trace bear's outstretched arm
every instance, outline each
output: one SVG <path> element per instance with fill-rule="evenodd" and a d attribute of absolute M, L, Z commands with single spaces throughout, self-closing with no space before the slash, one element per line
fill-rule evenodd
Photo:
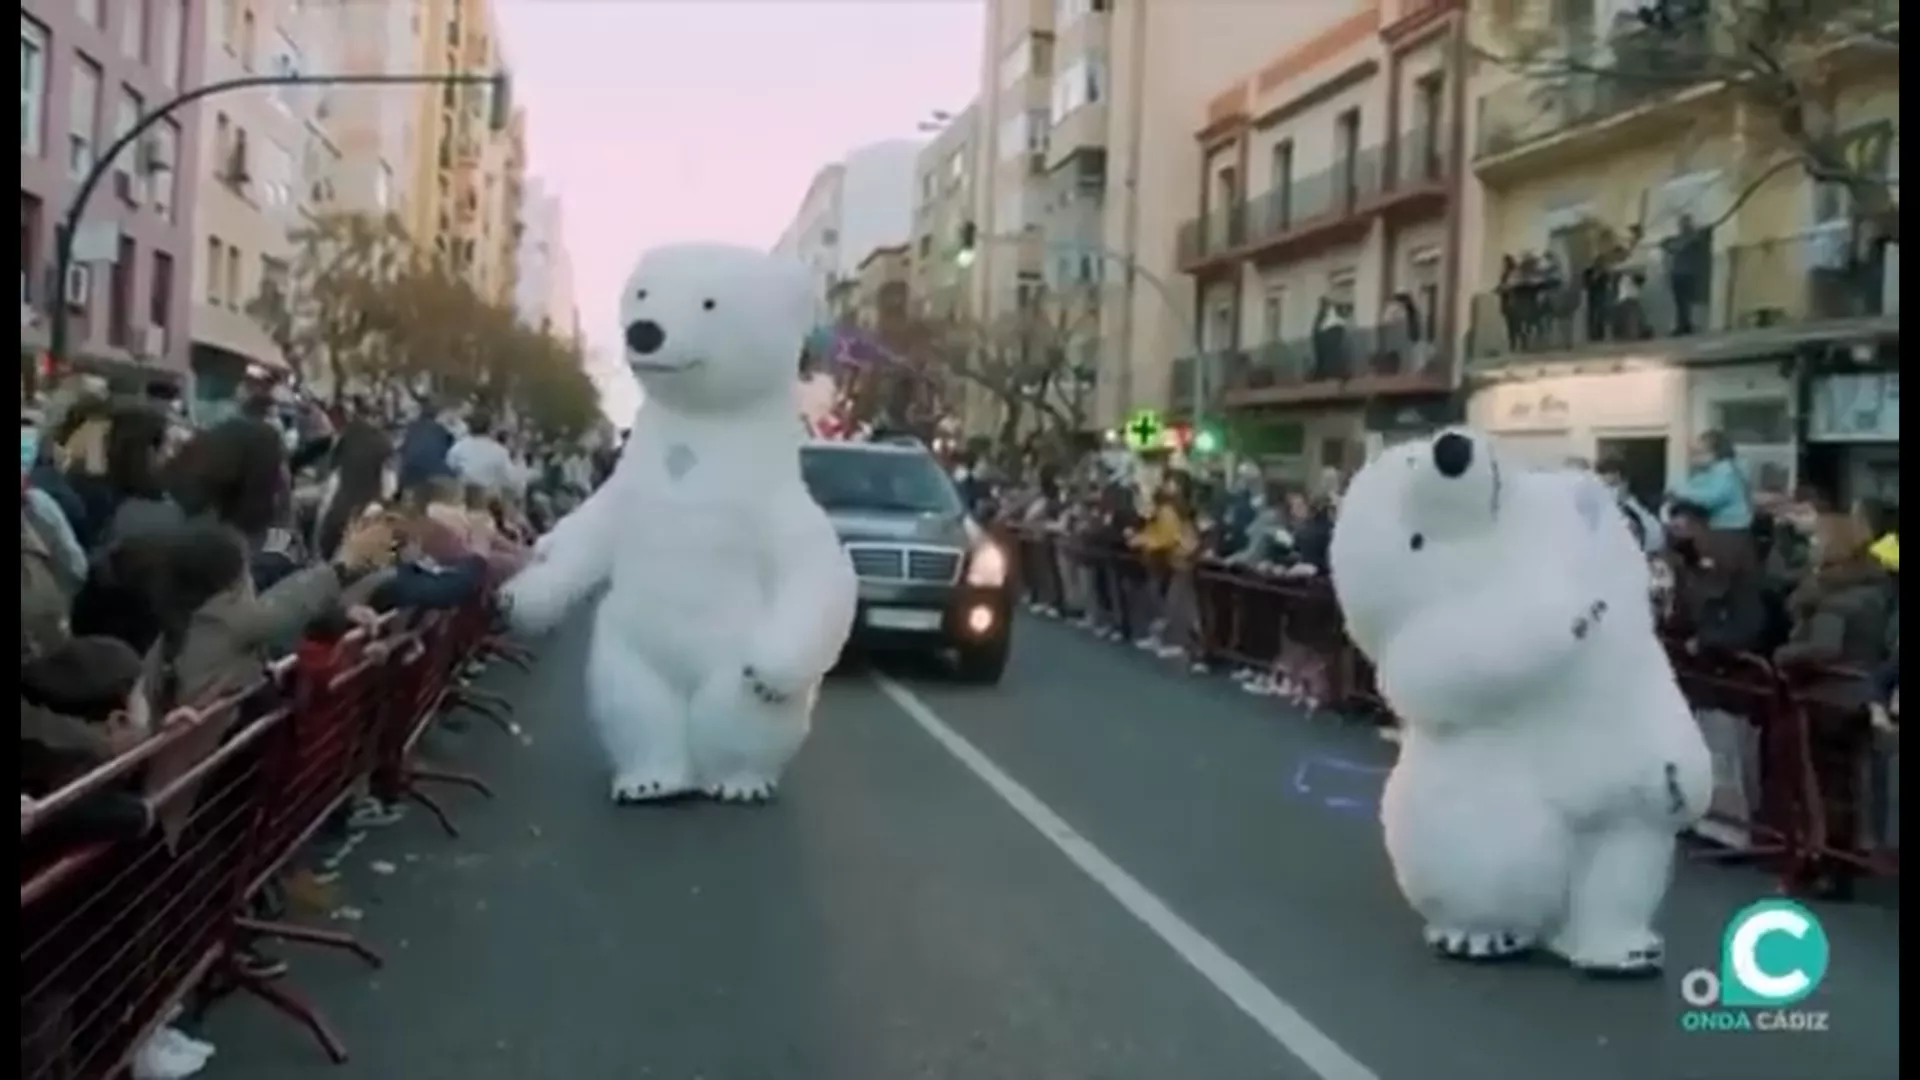
<path fill-rule="evenodd" d="M 618 535 L 617 502 L 627 461 L 624 455 L 611 478 L 586 501 L 556 524 L 536 546 L 535 559 L 501 588 L 501 603 L 513 627 L 524 633 L 541 634 L 557 626 L 576 605 L 600 587 L 610 575 Z"/>
<path fill-rule="evenodd" d="M 856 612 L 858 584 L 850 562 L 826 515 L 809 498 L 801 497 L 776 511 L 764 536 L 773 585 L 770 605 L 748 648 L 746 663 L 756 681 L 783 695 L 797 694 L 826 674 L 837 661 L 849 637 Z"/>
<path fill-rule="evenodd" d="M 1477 602 L 1429 612 L 1403 626 L 1388 639 L 1376 666 L 1381 688 L 1389 703 L 1411 719 L 1427 718 L 1434 723 L 1462 722 L 1480 712 L 1482 703 L 1497 703 L 1542 687 L 1568 666 L 1607 613 L 1604 602 L 1581 598 L 1569 588 L 1539 582 L 1516 595 L 1503 588 L 1498 595 L 1483 595 Z"/>

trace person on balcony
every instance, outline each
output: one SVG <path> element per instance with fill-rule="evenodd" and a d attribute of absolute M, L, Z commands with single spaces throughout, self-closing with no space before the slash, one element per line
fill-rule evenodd
<path fill-rule="evenodd" d="M 1681 214 L 1675 234 L 1663 243 L 1668 280 L 1675 310 L 1673 332 L 1674 336 L 1686 336 L 1698 332 L 1699 308 L 1708 304 L 1712 270 L 1712 231 L 1699 228 L 1690 214 Z"/>
<path fill-rule="evenodd" d="M 1349 374 L 1347 364 L 1349 343 L 1348 306 L 1329 297 L 1322 297 L 1312 332 L 1313 376 L 1315 380 L 1327 380 L 1344 378 Z"/>

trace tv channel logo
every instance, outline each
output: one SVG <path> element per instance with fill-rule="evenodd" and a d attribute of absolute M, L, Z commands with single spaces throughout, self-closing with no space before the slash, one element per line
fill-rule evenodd
<path fill-rule="evenodd" d="M 1804 906 L 1787 900 L 1769 899 L 1752 904 L 1734 915 L 1723 931 L 1718 972 L 1702 967 L 1687 972 L 1680 981 L 1680 993 L 1688 1008 L 1681 1015 L 1681 1028 L 1688 1032 L 1822 1032 L 1828 1030 L 1828 1012 L 1792 1007 L 1812 994 L 1825 978 L 1830 962 L 1830 943 L 1818 918 Z"/>

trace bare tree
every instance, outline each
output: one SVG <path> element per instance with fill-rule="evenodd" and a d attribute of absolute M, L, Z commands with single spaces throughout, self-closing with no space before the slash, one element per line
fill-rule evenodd
<path fill-rule="evenodd" d="M 1888 0 L 1651 0 L 1620 15 L 1610 27 L 1569 27 L 1558 0 L 1490 0 L 1478 57 L 1521 75 L 1530 104 L 1542 112 L 1588 110 L 1595 116 L 1663 99 L 1684 99 L 1721 124 L 1737 103 L 1750 122 L 1742 137 L 1752 156 L 1740 165 L 1741 185 L 1715 225 L 1730 217 L 1771 178 L 1793 171 L 1845 190 L 1864 238 L 1899 242 L 1898 185 L 1891 172 L 1892 124 L 1860 126 L 1842 110 L 1842 89 L 1858 85 L 1866 64 L 1898 73 L 1898 8 Z"/>

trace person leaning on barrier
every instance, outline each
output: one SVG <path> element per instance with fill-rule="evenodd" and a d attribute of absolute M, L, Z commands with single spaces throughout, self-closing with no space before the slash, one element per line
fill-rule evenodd
<path fill-rule="evenodd" d="M 21 789 L 25 796 L 46 796 L 151 736 L 153 720 L 140 685 L 142 659 L 126 644 L 107 638 L 80 638 L 22 665 Z M 153 818 L 147 803 L 125 785 L 94 791 L 38 825 L 30 838 L 23 838 L 26 863 L 37 864 L 76 844 L 142 835 L 153 826 Z M 38 737 L 50 730 L 69 730 L 77 726 L 92 733 L 91 746 L 62 745 Z"/>

